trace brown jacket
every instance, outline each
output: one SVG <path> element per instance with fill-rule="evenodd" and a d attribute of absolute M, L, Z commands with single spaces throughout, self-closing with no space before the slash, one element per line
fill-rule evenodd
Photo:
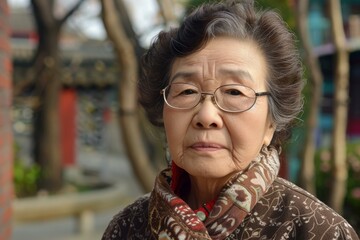
<path fill-rule="evenodd" d="M 281 178 L 276 178 L 273 182 L 268 190 L 259 200 L 236 229 L 222 239 L 302 239 L 300 240 L 319 239 L 359 239 L 359 238 L 349 223 L 327 206 L 316 198 L 307 192 L 293 184 Z M 139 199 L 119 213 L 114 217 L 103 235 L 103 240 L 118 239 L 175 239 L 166 237 L 154 237 L 156 230 L 153 226 L 159 223 L 153 224 L 154 219 L 151 216 L 152 208 L 157 208 L 156 205 L 149 204 L 155 195 L 153 193 Z M 205 235 L 210 237 L 207 232 L 210 226 L 204 226 Z M 184 239 L 202 239 L 201 237 L 197 238 L 187 237 Z M 163 214 L 169 214 L 164 211 Z M 203 239 L 209 239 L 207 236 Z"/>

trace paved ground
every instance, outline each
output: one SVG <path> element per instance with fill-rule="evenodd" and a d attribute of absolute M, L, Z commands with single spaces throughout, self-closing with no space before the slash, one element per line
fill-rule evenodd
<path fill-rule="evenodd" d="M 103 232 L 113 215 L 119 211 L 123 206 L 120 205 L 114 209 L 110 209 L 95 215 L 95 226 L 92 234 L 82 236 L 75 232 L 76 223 L 76 219 L 72 218 L 28 223 L 24 224 L 22 223 L 14 224 L 13 231 L 13 240 L 84 240 L 91 240 L 100 239 Z M 120 155 L 108 154 L 88 151 L 80 153 L 78 159 L 80 167 L 85 168 L 98 170 L 104 179 L 113 181 L 116 180 L 124 187 L 124 197 L 134 199 L 143 194 L 133 175 L 132 170 L 126 158 Z"/>
<path fill-rule="evenodd" d="M 101 239 L 101 234 L 104 230 L 111 217 L 119 209 L 113 209 L 97 215 L 96 216 L 96 220 L 95 229 L 93 229 L 93 233 L 86 235 L 81 235 L 74 230 L 76 223 L 75 219 L 70 218 L 44 222 L 37 222 L 25 224 L 19 224 L 14 226 L 13 233 L 13 240 L 93 240 L 97 240 Z"/>
<path fill-rule="evenodd" d="M 104 146 L 101 150 L 96 151 L 88 149 L 78 149 L 77 158 L 77 167 L 82 170 L 86 169 L 92 172 L 97 172 L 99 177 L 105 181 L 110 182 L 115 182 L 121 185 L 124 189 L 124 199 L 135 199 L 143 194 L 140 187 L 135 179 L 131 168 L 122 148 L 118 126 L 115 120 L 103 128 L 105 133 Z M 101 239 L 102 234 L 110 220 L 123 206 L 119 205 L 118 207 L 100 213 L 95 215 L 95 222 L 93 232 L 87 235 L 80 235 L 75 231 L 77 223 L 75 218 L 70 218 L 47 221 L 24 223 L 15 223 L 13 227 L 13 236 L 12 240 L 97 240 Z M 29 144 L 28 139 L 18 139 L 23 149 L 28 148 Z"/>

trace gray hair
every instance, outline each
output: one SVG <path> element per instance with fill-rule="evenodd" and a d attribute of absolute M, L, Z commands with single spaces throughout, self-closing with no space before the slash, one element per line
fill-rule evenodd
<path fill-rule="evenodd" d="M 143 59 L 143 77 L 138 83 L 140 102 L 145 109 L 149 119 L 154 125 L 163 126 L 162 111 L 164 103 L 159 93 L 169 82 L 169 74 L 173 61 L 179 57 L 187 56 L 203 48 L 210 39 L 224 36 L 242 40 L 250 40 L 256 43 L 266 58 L 268 75 L 266 81 L 267 88 L 271 95 L 269 99 L 269 110 L 272 121 L 276 128 L 271 144 L 278 147 L 289 135 L 289 129 L 302 109 L 303 105 L 302 91 L 304 83 L 302 76 L 303 70 L 298 51 L 295 46 L 295 38 L 277 12 L 269 10 L 256 12 L 253 1 L 246 1 L 226 0 L 219 3 L 202 5 L 193 11 L 183 22 L 180 27 L 161 32 L 152 44 Z"/>

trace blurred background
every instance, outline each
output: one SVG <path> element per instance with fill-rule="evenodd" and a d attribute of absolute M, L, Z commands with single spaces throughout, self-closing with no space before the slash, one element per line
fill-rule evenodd
<path fill-rule="evenodd" d="M 0 239 L 27 240 L 58 239 L 99 239 L 113 215 L 136 198 L 151 190 L 156 173 L 167 166 L 164 149 L 162 131 L 149 124 L 137 104 L 135 84 L 140 75 L 139 59 L 159 31 L 178 26 L 186 12 L 205 1 L 194 0 L 7 0 L 0 3 L 0 233 Z M 303 61 L 307 84 L 304 90 L 305 108 L 291 134 L 291 140 L 283 147 L 281 176 L 294 182 L 315 195 L 345 217 L 360 234 L 360 0 L 282 0 L 274 1 L 258 0 L 257 5 L 261 8 L 276 8 L 298 39 L 298 45 Z"/>

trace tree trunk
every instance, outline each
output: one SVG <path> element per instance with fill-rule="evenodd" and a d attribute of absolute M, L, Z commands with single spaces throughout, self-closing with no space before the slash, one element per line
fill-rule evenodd
<path fill-rule="evenodd" d="M 297 0 L 297 18 L 296 20 L 301 40 L 305 51 L 304 56 L 309 71 L 310 81 L 312 87 L 311 90 L 309 112 L 307 119 L 306 140 L 304 145 L 303 158 L 299 179 L 299 185 L 308 191 L 315 194 L 315 176 L 314 178 L 315 170 L 314 157 L 316 148 L 315 137 L 316 129 L 318 125 L 318 114 L 321 102 L 323 78 L 318 60 L 314 53 L 310 39 L 307 19 L 309 0 Z"/>
<path fill-rule="evenodd" d="M 120 124 L 122 131 L 125 147 L 136 176 L 144 190 L 147 192 L 151 191 L 153 187 L 153 183 L 156 175 L 145 150 L 139 125 L 138 112 L 136 83 L 138 79 L 138 67 L 134 50 L 134 46 L 128 38 L 124 30 L 125 27 L 121 24 L 115 10 L 115 5 L 114 0 L 102 0 L 102 15 L 105 27 L 110 38 L 114 45 L 116 53 L 118 59 L 122 70 L 121 81 L 119 85 L 119 103 L 120 107 L 119 112 Z"/>
<path fill-rule="evenodd" d="M 79 0 L 71 10 L 61 19 L 56 19 L 53 13 L 54 0 L 31 0 L 39 38 L 39 42 L 33 65 L 35 76 L 35 85 L 36 93 L 39 99 L 39 103 L 34 112 L 34 158 L 41 168 L 41 178 L 39 182 L 39 188 L 45 189 L 51 192 L 54 192 L 60 189 L 62 185 L 62 169 L 60 145 L 59 125 L 59 96 L 61 88 L 61 80 L 59 76 L 60 63 L 59 56 L 59 41 L 61 28 L 67 19 L 81 4 L 85 0 Z"/>
<path fill-rule="evenodd" d="M 34 110 L 34 158 L 41 168 L 41 177 L 39 183 L 39 189 L 45 189 L 52 192 L 59 190 L 62 184 L 62 171 L 60 159 L 60 153 L 59 120 L 58 110 L 59 94 L 61 83 L 59 77 L 59 61 L 58 44 L 60 31 L 60 27 L 56 22 L 52 14 L 52 5 L 41 0 L 33 0 L 32 4 L 38 32 L 39 36 L 39 44 L 35 56 L 33 65 L 35 69 L 36 75 L 35 87 L 37 96 L 39 100 L 38 104 Z M 45 14 L 44 11 L 51 12 Z"/>
<path fill-rule="evenodd" d="M 5 0 L 0 6 L 0 86 L 0 161 L 0 200 L 0 239 L 5 240 L 11 239 L 12 206 L 13 186 L 12 187 L 13 159 L 13 138 L 12 133 L 11 110 L 12 82 L 11 78 L 12 66 L 11 59 L 9 34 L 10 32 L 9 25 L 9 8 Z"/>
<path fill-rule="evenodd" d="M 343 26 L 340 1 L 338 0 L 330 0 L 330 14 L 332 26 L 332 34 L 336 51 L 336 65 L 334 82 L 335 80 L 334 113 L 334 122 L 332 144 L 332 172 L 333 182 L 329 201 L 329 205 L 336 211 L 341 214 L 343 210 L 343 206 L 344 198 L 346 193 L 347 179 L 346 146 L 346 132 L 348 108 L 348 95 L 349 73 L 349 55 L 347 49 L 346 39 Z"/>
<path fill-rule="evenodd" d="M 61 87 L 61 81 L 58 76 L 59 71 L 58 60 L 55 60 L 55 55 L 54 58 L 47 57 L 43 59 L 46 62 L 50 61 L 50 65 L 44 64 L 45 65 L 43 70 L 38 77 L 37 83 L 38 87 L 43 87 L 38 94 L 39 98 L 39 103 L 34 112 L 34 156 L 37 163 L 41 166 L 42 172 L 42 176 L 39 184 L 39 188 L 48 190 L 52 192 L 59 190 L 62 185 L 62 167 L 61 160 L 59 126 L 60 126 L 59 117 L 59 94 Z"/>
<path fill-rule="evenodd" d="M 161 131 L 152 125 L 145 116 L 143 112 L 138 116 L 139 126 L 143 141 L 146 148 L 148 154 L 149 155 L 148 159 L 151 165 L 155 167 L 155 169 L 160 169 L 164 168 L 165 163 L 164 158 L 164 147 L 163 140 L 164 138 L 163 131 Z M 138 35 L 136 33 L 133 28 L 126 6 L 122 0 L 115 0 L 117 15 L 121 24 L 125 33 L 135 50 L 137 62 L 140 62 L 145 50 L 140 44 Z M 142 71 L 138 71 L 139 76 Z"/>

